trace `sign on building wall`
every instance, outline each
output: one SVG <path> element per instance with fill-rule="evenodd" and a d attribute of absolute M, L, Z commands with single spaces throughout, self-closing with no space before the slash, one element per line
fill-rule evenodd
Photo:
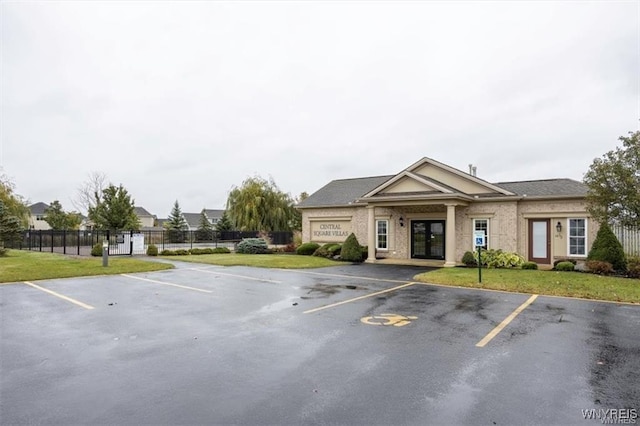
<path fill-rule="evenodd" d="M 314 221 L 310 221 L 311 229 L 311 241 L 318 242 L 344 242 L 351 233 L 352 231 L 351 220 L 336 220 L 326 219 L 328 220 Z"/>

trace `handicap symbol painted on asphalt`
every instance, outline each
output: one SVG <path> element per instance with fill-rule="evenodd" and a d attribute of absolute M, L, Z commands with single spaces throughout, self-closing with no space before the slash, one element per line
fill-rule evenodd
<path fill-rule="evenodd" d="M 365 324 L 371 325 L 375 325 L 392 326 L 399 327 L 404 326 L 408 324 L 413 320 L 418 318 L 415 316 L 406 316 L 395 314 L 386 313 L 378 315 L 365 317 L 361 318 L 361 322 Z"/>

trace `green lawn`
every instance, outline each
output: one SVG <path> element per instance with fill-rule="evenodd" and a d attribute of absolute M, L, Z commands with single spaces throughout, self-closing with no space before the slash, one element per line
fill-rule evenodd
<path fill-rule="evenodd" d="M 316 268 L 339 265 L 341 263 L 321 257 L 311 256 L 305 256 L 289 254 L 238 254 L 232 253 L 230 254 L 193 255 L 179 256 L 164 256 L 162 257 L 171 260 L 227 266 L 248 266 L 268 268 L 297 269 L 312 268 Z"/>
<path fill-rule="evenodd" d="M 127 273 L 155 271 L 174 268 L 169 264 L 145 261 L 127 257 L 110 257 L 108 267 L 102 267 L 102 257 L 83 258 L 66 256 L 61 254 L 13 250 L 9 250 L 7 256 L 0 257 L 0 283 L 84 276 L 103 275 L 109 275 Z"/>
<path fill-rule="evenodd" d="M 526 293 L 550 295 L 623 302 L 640 303 L 640 280 L 615 277 L 606 277 L 587 273 L 534 270 L 482 269 L 482 284 L 478 284 L 478 270 L 474 268 L 443 268 L 414 276 L 416 281 L 438 284 Z"/>

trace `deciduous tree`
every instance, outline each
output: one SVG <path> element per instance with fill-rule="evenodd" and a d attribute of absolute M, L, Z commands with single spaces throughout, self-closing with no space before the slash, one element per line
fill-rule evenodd
<path fill-rule="evenodd" d="M 74 212 L 65 212 L 62 207 L 61 203 L 57 200 L 54 200 L 45 211 L 45 220 L 53 230 L 66 230 L 77 229 L 81 222 L 81 218 L 79 214 Z"/>
<path fill-rule="evenodd" d="M 594 160 L 584 178 L 584 182 L 589 188 L 587 199 L 588 209 L 591 215 L 600 222 L 616 223 L 626 226 L 636 227 L 640 225 L 640 131 L 630 132 L 628 136 L 619 138 L 623 146 L 608 152 L 601 157 Z"/>
<path fill-rule="evenodd" d="M 101 199 L 103 190 L 107 185 L 107 177 L 105 173 L 97 171 L 93 171 L 88 176 L 87 180 L 77 189 L 76 196 L 72 201 L 74 207 L 81 212 L 88 212 L 90 208 L 96 207 L 96 193 Z"/>
<path fill-rule="evenodd" d="M 7 176 L 0 171 L 0 199 L 3 203 L 5 208 L 10 214 L 18 219 L 21 226 L 27 227 L 28 223 L 29 211 L 25 200 L 19 195 L 15 193 L 15 186 Z"/>
<path fill-rule="evenodd" d="M 240 187 L 234 187 L 230 192 L 227 202 L 227 211 L 236 229 L 243 231 L 290 231 L 294 212 L 293 201 L 290 195 L 281 191 L 272 179 L 267 180 L 257 176 L 246 179 Z"/>

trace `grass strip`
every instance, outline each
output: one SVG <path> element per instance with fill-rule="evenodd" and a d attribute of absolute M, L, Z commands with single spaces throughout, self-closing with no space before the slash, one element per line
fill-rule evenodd
<path fill-rule="evenodd" d="M 0 257 L 0 283 L 30 281 L 37 280 L 85 276 L 106 275 L 164 270 L 173 268 L 173 265 L 156 262 L 151 262 L 128 257 L 109 257 L 108 267 L 102 267 L 102 257 L 78 257 L 52 253 L 47 253 L 13 250 L 9 250 L 6 256 Z"/>
<path fill-rule="evenodd" d="M 536 270 L 482 269 L 482 283 L 478 284 L 478 270 L 474 268 L 442 268 L 436 270 L 416 275 L 413 280 L 428 283 L 459 286 L 464 287 L 489 289 L 534 294 L 560 296 L 620 302 L 640 303 L 640 280 L 627 278 L 603 276 L 586 273 Z"/>

